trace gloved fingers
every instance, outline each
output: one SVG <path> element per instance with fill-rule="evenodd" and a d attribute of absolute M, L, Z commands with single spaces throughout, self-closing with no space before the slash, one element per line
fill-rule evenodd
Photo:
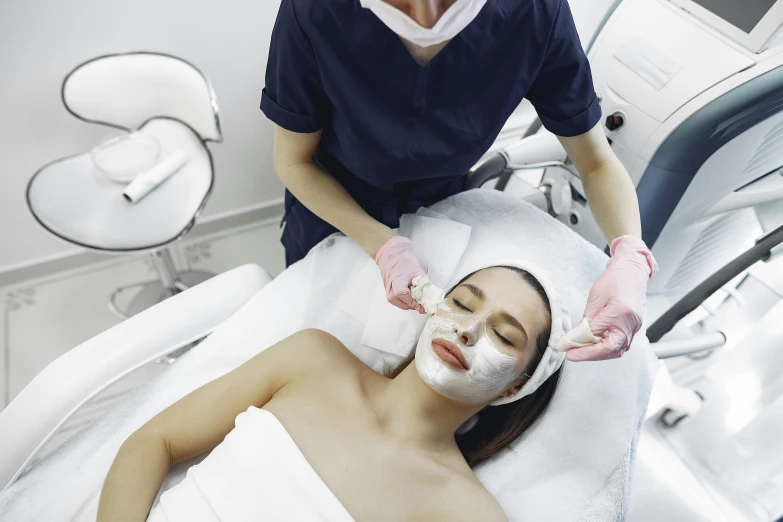
<path fill-rule="evenodd" d="M 591 289 L 588 298 L 583 318 L 591 319 L 591 324 L 593 318 L 595 318 L 606 305 L 609 297 L 597 287 L 597 281 Z"/>
<path fill-rule="evenodd" d="M 590 328 L 593 335 L 600 337 L 604 337 L 609 331 L 617 327 L 619 322 L 618 320 L 621 316 L 623 312 L 616 306 L 607 305 L 595 316 L 589 319 Z"/>
<path fill-rule="evenodd" d="M 635 339 L 635 336 L 641 328 L 640 328 L 635 331 L 631 333 L 627 337 L 627 342 L 624 351 L 628 351 L 631 347 L 634 339 Z"/>
<path fill-rule="evenodd" d="M 382 270 L 391 273 L 396 272 L 396 266 L 405 266 L 414 267 L 415 270 L 423 270 L 423 274 L 427 273 L 428 267 L 426 262 L 418 253 L 414 244 L 407 238 L 400 236 L 395 236 L 382 246 L 376 255 L 375 260 Z"/>
<path fill-rule="evenodd" d="M 416 310 L 424 314 L 424 308 L 412 297 L 409 285 L 403 284 L 401 280 L 395 280 L 397 281 L 392 281 L 391 286 L 387 291 L 387 300 L 392 304 L 404 310 Z"/>
<path fill-rule="evenodd" d="M 415 277 L 419 276 L 428 275 L 428 266 L 426 260 L 422 257 L 416 254 L 416 258 L 418 261 L 418 265 L 411 278 L 411 281 Z"/>
<path fill-rule="evenodd" d="M 405 310 L 409 308 L 404 297 L 400 291 L 399 285 L 395 284 L 395 280 L 390 280 L 386 286 L 386 293 L 387 301 L 393 305 Z"/>
<path fill-rule="evenodd" d="M 422 314 L 426 314 L 425 308 L 409 295 L 405 296 L 394 296 L 388 301 L 392 304 L 404 310 L 414 310 Z"/>
<path fill-rule="evenodd" d="M 404 309 L 417 310 L 421 305 L 408 293 L 398 297 L 405 305 Z"/>
<path fill-rule="evenodd" d="M 630 348 L 630 342 L 633 336 L 633 332 L 629 332 L 622 328 L 614 326 L 610 326 L 604 334 L 604 339 L 598 344 L 605 343 L 605 346 L 611 351 L 618 353 L 618 357 Z"/>
<path fill-rule="evenodd" d="M 421 265 L 419 265 L 410 273 L 409 277 L 408 286 L 409 290 L 413 285 L 413 281 L 420 277 L 424 277 L 428 276 L 428 273 L 426 267 Z"/>
<path fill-rule="evenodd" d="M 605 305 L 598 313 L 592 316 L 585 315 L 588 321 L 592 335 L 597 337 L 604 338 L 613 329 L 617 328 L 618 324 L 617 318 L 618 318 L 616 307 L 607 305 Z"/>
<path fill-rule="evenodd" d="M 597 336 L 603 336 L 609 331 L 617 328 L 629 333 L 635 333 L 641 328 L 642 316 L 633 309 L 623 302 L 615 298 L 609 298 L 605 305 L 596 315 L 589 317 L 589 321 L 592 333 Z"/>
<path fill-rule="evenodd" d="M 617 329 L 613 329 L 608 332 L 605 338 L 598 343 L 585 347 L 572 349 L 566 352 L 566 359 L 572 362 L 597 361 L 601 361 L 613 359 L 621 357 L 629 345 L 628 340 L 628 336 L 621 330 Z"/>
<path fill-rule="evenodd" d="M 396 298 L 404 304 L 403 309 L 408 310 L 413 310 L 420 311 L 421 306 L 413 297 L 411 293 L 410 289 L 406 288 L 405 290 L 400 292 L 395 295 Z"/>
<path fill-rule="evenodd" d="M 403 310 L 407 310 L 412 309 L 407 303 L 396 296 L 387 294 L 387 299 L 389 303 Z"/>
<path fill-rule="evenodd" d="M 425 313 L 424 308 L 411 296 L 411 282 L 417 277 L 426 276 L 428 269 L 425 261 L 418 256 L 414 245 L 408 238 L 396 236 L 386 243 L 377 253 L 375 260 L 379 267 L 386 292 L 387 300 L 395 306 L 404 310 L 415 310 L 421 313 Z"/>

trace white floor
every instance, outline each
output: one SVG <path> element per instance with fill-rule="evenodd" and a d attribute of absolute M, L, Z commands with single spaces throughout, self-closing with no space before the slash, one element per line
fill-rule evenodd
<path fill-rule="evenodd" d="M 770 522 L 783 515 L 783 301 L 783 260 L 766 269 L 760 278 L 750 278 L 739 288 L 750 304 L 741 307 L 729 300 L 713 320 L 730 337 L 727 348 L 700 362 L 680 357 L 668 365 L 677 384 L 698 390 L 706 398 L 701 410 L 672 429 L 652 420 L 646 425 L 639 445 L 629 520 L 633 522 L 749 521 Z M 151 265 L 142 257 L 119 257 L 113 261 L 0 289 L 0 406 L 5 406 L 49 361 L 120 321 L 107 308 L 108 297 L 116 287 L 155 278 Z M 246 263 L 258 263 L 274 276 L 284 269 L 283 249 L 279 242 L 278 220 L 229 230 L 175 246 L 174 254 L 176 266 L 220 273 Z M 124 388 L 161 370 L 160 365 L 149 365 L 96 399 L 60 436 L 66 437 L 123 394 Z"/>

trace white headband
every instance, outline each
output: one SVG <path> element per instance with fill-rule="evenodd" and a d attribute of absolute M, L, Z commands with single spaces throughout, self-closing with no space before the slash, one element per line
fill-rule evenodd
<path fill-rule="evenodd" d="M 521 269 L 527 272 L 539 282 L 547 295 L 551 312 L 551 330 L 546 349 L 541 360 L 530 378 L 517 393 L 511 396 L 498 399 L 491 403 L 492 406 L 507 404 L 518 400 L 533 393 L 551 376 L 559 369 L 565 358 L 565 354 L 556 349 L 557 341 L 571 329 L 571 324 L 569 312 L 564 306 L 555 286 L 541 269 L 519 259 L 510 258 L 479 264 L 460 271 L 459 277 L 454 277 L 450 287 L 456 285 L 459 281 L 476 272 L 484 269 L 507 266 Z"/>

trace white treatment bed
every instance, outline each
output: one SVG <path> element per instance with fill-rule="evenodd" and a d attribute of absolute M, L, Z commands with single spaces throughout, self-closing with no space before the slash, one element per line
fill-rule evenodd
<path fill-rule="evenodd" d="M 159 411 L 196 388 L 238 366 L 263 349 L 302 328 L 319 327 L 337 336 L 367 364 L 377 370 L 402 360 L 426 318 L 412 312 L 399 311 L 384 302 L 380 278 L 373 262 L 350 239 L 334 235 L 272 282 L 258 266 L 244 266 L 228 272 L 168 300 L 81 345 L 52 363 L 0 414 L 0 478 L 5 489 L 0 494 L 0 520 L 94 520 L 101 484 L 116 452 L 124 439 Z M 637 438 L 645 417 L 657 364 L 644 335 L 638 335 L 631 350 L 620 360 L 598 363 L 567 363 L 554 402 L 541 421 L 501 455 L 475 469 L 478 476 L 500 502 L 512 520 L 537 521 L 625 520 Z M 430 262 L 432 281 L 445 286 L 460 264 L 475 262 L 485 256 L 520 257 L 547 267 L 571 313 L 573 325 L 579 322 L 591 283 L 603 271 L 606 255 L 542 211 L 504 193 L 484 190 L 463 193 L 403 219 L 401 232 L 416 242 Z M 205 336 L 205 340 L 93 422 L 29 468 L 41 448 L 86 400 L 126 373 Z M 171 471 L 163 490 L 180 481 L 191 461 Z"/>

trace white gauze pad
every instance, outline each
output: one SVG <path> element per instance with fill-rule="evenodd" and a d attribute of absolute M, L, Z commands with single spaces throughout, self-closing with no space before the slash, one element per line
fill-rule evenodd
<path fill-rule="evenodd" d="M 600 342 L 601 338 L 596 336 L 593 334 L 589 323 L 589 319 L 584 318 L 577 327 L 569 331 L 558 340 L 556 344 L 556 349 L 561 352 L 564 352 L 570 349 L 588 346 Z"/>
<path fill-rule="evenodd" d="M 416 277 L 412 280 L 411 291 L 411 295 L 424 309 L 427 314 L 432 315 L 436 313 L 438 307 L 445 297 L 445 291 L 430 282 L 429 278 L 425 275 Z"/>

